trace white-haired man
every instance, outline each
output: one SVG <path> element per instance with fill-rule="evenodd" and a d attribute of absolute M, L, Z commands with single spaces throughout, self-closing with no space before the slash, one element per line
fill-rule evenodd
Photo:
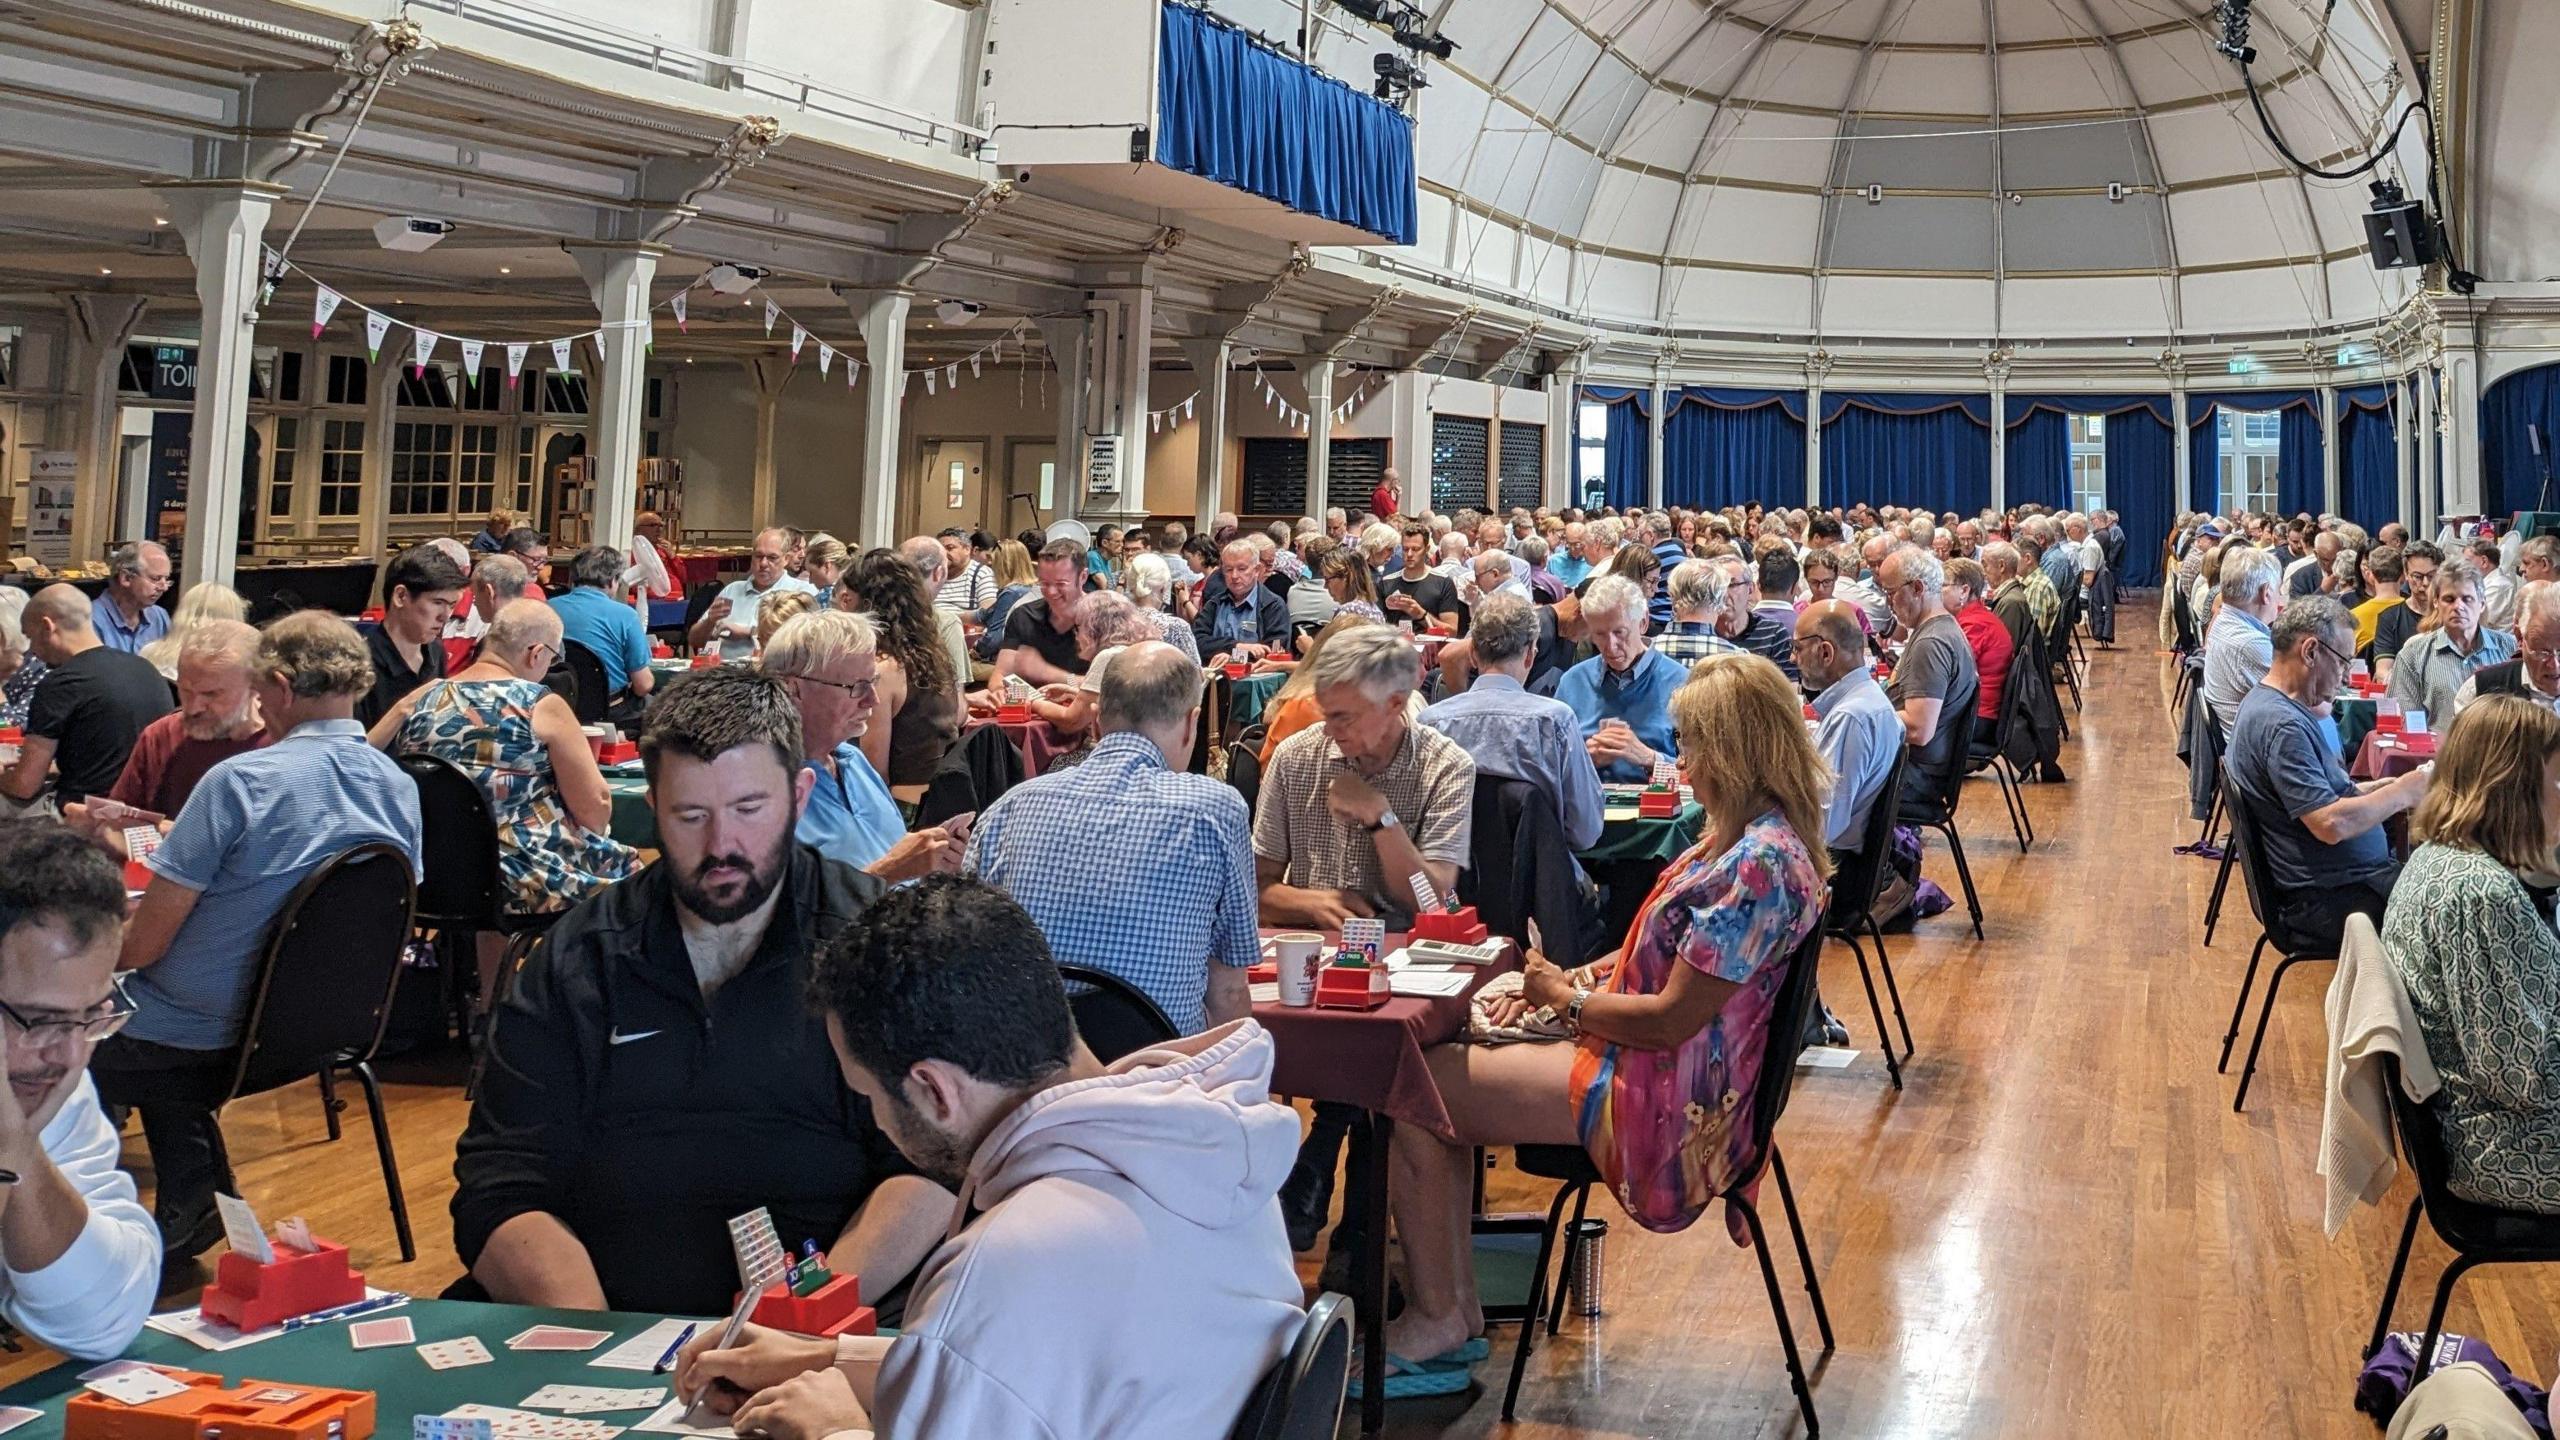
<path fill-rule="evenodd" d="M 2240 704 L 2265 675 L 2273 659 L 2272 624 L 2284 606 L 2280 558 L 2272 551 L 2238 545 L 2224 555 L 2218 590 L 2221 602 L 2205 640 L 2202 697 L 2222 733 L 2228 737 Z"/>
<path fill-rule="evenodd" d="M 839 610 L 807 611 L 782 623 L 766 647 L 761 668 L 790 688 L 801 717 L 803 766 L 814 778 L 794 831 L 798 841 L 892 885 L 958 869 L 972 817 L 963 815 L 912 834 L 882 778 L 856 744 L 876 716 L 877 631 L 868 616 Z"/>
<path fill-rule="evenodd" d="M 1571 668 L 1557 686 L 1556 697 L 1575 712 L 1591 755 L 1604 778 L 1619 783 L 1641 783 L 1650 777 L 1657 759 L 1674 755 L 1676 747 L 1669 707 L 1670 697 L 1688 677 L 1688 666 L 1649 647 L 1646 636 L 1649 600 L 1634 582 L 1618 576 L 1603 576 L 1591 582 L 1582 596 L 1582 613 L 1596 654 Z"/>
<path fill-rule="evenodd" d="M 755 535 L 748 576 L 727 585 L 692 627 L 688 640 L 698 649 L 717 640 L 723 661 L 739 661 L 750 657 L 755 650 L 759 604 L 767 595 L 794 590 L 815 596 L 816 587 L 804 579 L 786 573 L 791 541 L 788 530 L 771 526 Z"/>
<path fill-rule="evenodd" d="M 1887 554 L 1878 580 L 1897 621 L 1909 635 L 1888 687 L 1913 752 L 1902 782 L 1905 796 L 1934 795 L 1937 785 L 1936 772 L 1947 763 L 1949 748 L 1968 746 L 1973 728 L 1971 706 L 1957 702 L 1978 690 L 1978 665 L 1962 626 L 1943 607 L 1944 569 L 1934 555 L 1915 546 L 1905 546 Z"/>

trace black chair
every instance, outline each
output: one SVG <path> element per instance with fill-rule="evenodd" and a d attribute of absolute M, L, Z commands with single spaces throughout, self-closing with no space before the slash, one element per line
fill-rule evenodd
<path fill-rule="evenodd" d="M 1248 745 L 1240 739 L 1227 747 L 1226 780 L 1245 801 L 1249 815 L 1256 810 L 1261 779 L 1261 768 L 1258 745 Z"/>
<path fill-rule="evenodd" d="M 1929 790 L 1920 796 L 1900 792 L 1896 812 L 1899 823 L 1941 831 L 1947 840 L 1959 874 L 1977 942 L 1983 939 L 1982 909 L 1957 826 L 1957 814 L 1971 747 L 1961 742 L 1948 744 L 1947 753 L 1935 770 L 1925 772 Z M 1971 725 L 1978 684 L 1961 690 L 1942 710 L 1939 724 Z"/>
<path fill-rule="evenodd" d="M 2168 580 L 2173 631 L 2173 652 L 2178 666 L 2170 702 L 2173 713 L 2182 713 L 2186 697 L 2199 683 L 2202 645 L 2186 589 L 2172 573 Z"/>
<path fill-rule="evenodd" d="M 2560 1263 L 2560 1217 L 2507 1210 L 2456 1197 L 2448 1188 L 2449 1163 L 2444 1146 L 2438 1102 L 2411 1101 L 2402 1089 L 2398 1056 L 2381 1056 L 2394 1125 L 2419 1191 L 2412 1199 L 2365 1356 L 2370 1359 L 2384 1344 L 2422 1211 L 2439 1239 L 2455 1253 L 2439 1277 L 2417 1361 L 2416 1379 L 2423 1379 L 2433 1367 L 2433 1355 L 2454 1284 L 2471 1269 L 2484 1264 Z"/>
<path fill-rule="evenodd" d="M 2211 717 L 2198 687 L 2189 691 L 2190 732 L 2204 737 L 2205 755 L 2189 757 L 2190 766 L 2199 763 L 2208 765 L 2214 796 L 2196 844 L 2201 846 L 2212 843 L 2217 835 L 2222 836 L 2222 850 L 2204 918 L 2203 943 L 2209 948 L 2214 942 L 2235 861 L 2235 851 L 2223 820 L 2230 807 L 2230 791 L 2224 779 L 2223 767 L 2227 751 L 2227 739 L 2220 725 Z"/>
<path fill-rule="evenodd" d="M 575 694 L 570 697 L 573 710 L 581 726 L 602 723 L 607 719 L 612 696 L 616 688 L 601 658 L 577 641 L 564 639 L 561 660 L 574 678 Z"/>
<path fill-rule="evenodd" d="M 460 1022 L 458 1033 L 470 1036 L 469 1005 L 477 978 L 476 933 L 487 931 L 507 935 L 510 943 L 497 975 L 500 991 L 485 998 L 491 1013 L 529 946 L 557 920 L 559 913 L 509 914 L 505 907 L 507 895 L 500 877 L 499 846 L 493 815 L 478 783 L 452 763 L 431 755 L 405 752 L 394 759 L 418 787 L 424 876 L 417 888 L 414 922 L 419 930 L 434 933 L 443 962 L 456 979 L 452 996 Z M 465 1097 L 476 1095 L 480 1061 L 475 1058 Z"/>
<path fill-rule="evenodd" d="M 1115 975 L 1081 966 L 1061 964 L 1057 968 L 1069 991 L 1070 1008 L 1079 1034 L 1098 1059 L 1107 1064 L 1141 1049 L 1178 1039 L 1181 1033 L 1148 996 Z"/>
<path fill-rule="evenodd" d="M 1875 802 L 1871 805 L 1855 851 L 1836 852 L 1829 903 L 1823 923 L 1824 937 L 1848 942 L 1857 959 L 1881 1048 L 1894 1089 L 1904 1088 L 1900 1061 L 1909 1059 L 1914 1047 L 1881 929 L 1872 912 L 1889 870 L 1896 816 L 1892 798 L 1898 794 L 1910 752 L 1906 745 L 1895 757 Z M 1902 1039 L 1903 1055 L 1897 1059 L 1860 933 L 1863 929 L 1875 945 L 1875 964 L 1882 970 Z"/>
<path fill-rule="evenodd" d="M 715 580 L 694 584 L 688 588 L 683 619 L 679 630 L 689 636 L 691 628 L 711 606 L 725 587 L 725 582 Z"/>
<path fill-rule="evenodd" d="M 2023 800 L 2022 779 L 2009 764 L 2007 753 L 2019 733 L 2033 723 L 2027 709 L 2027 688 L 2016 682 L 2022 662 L 2034 663 L 2036 646 L 2030 644 L 2028 655 L 2012 655 L 2010 683 L 2006 686 L 1990 740 L 1975 739 L 1968 747 L 1967 775 L 1991 772 L 2000 789 L 2022 853 L 2030 851 L 2035 834 Z"/>
<path fill-rule="evenodd" d="M 1809 1437 L 1820 1434 L 1813 1398 L 1759 1212 L 1746 1193 L 1765 1167 L 1775 1178 L 1826 1355 L 1835 1347 L 1834 1337 L 1790 1184 L 1774 1136 L 1774 1127 L 1785 1108 L 1796 1077 L 1795 1056 L 1814 1002 L 1823 932 L 1818 925 L 1794 951 L 1769 1021 L 1769 1043 L 1752 1100 L 1763 1150 L 1737 1182 L 1718 1197 L 1743 1216 L 1754 1246 L 1787 1361 L 1790 1379 Z M 1586 1151 L 1578 1145 L 1523 1145 L 1515 1147 L 1515 1163 L 1525 1173 L 1562 1182 L 1548 1214 L 1502 1408 L 1503 1420 L 1510 1422 L 1543 1307 L 1548 1335 L 1559 1328 L 1565 1297 L 1562 1276 L 1570 1273 L 1577 1255 L 1574 1231 L 1561 1225 L 1566 1202 L 1572 1200 L 1575 1225 L 1584 1218 L 1590 1191 L 1604 1179 Z M 1551 1302 L 1548 1297 L 1549 1266 L 1561 1228 L 1567 1239 Z"/>
<path fill-rule="evenodd" d="M 1346 1296 L 1326 1291 L 1312 1303 L 1290 1351 L 1256 1384 L 1228 1440 L 1333 1440 L 1339 1426 L 1347 1384 L 1353 1332 L 1353 1302 Z"/>
<path fill-rule="evenodd" d="M 2229 847 L 2243 876 L 2249 906 L 2262 931 L 2253 949 L 2222 1047 L 2217 1073 L 2224 1073 L 2263 953 L 2271 947 L 2282 957 L 2270 978 L 2233 1102 L 2234 1113 L 2242 1111 L 2281 984 L 2286 972 L 2299 963 L 2337 960 L 2337 946 L 2298 935 L 2283 923 L 2277 912 L 2278 887 L 2244 795 L 2226 779 L 2225 811 L 2231 823 Z"/>
<path fill-rule="evenodd" d="M 253 987 L 238 1065 L 226 1102 L 318 1077 L 334 1116 L 333 1076 L 342 1069 L 353 1072 L 365 1094 L 403 1260 L 415 1261 L 416 1251 L 380 1091 L 370 1063 L 382 1039 L 411 927 L 415 898 L 411 857 L 392 844 L 376 842 L 345 850 L 308 875 L 289 896 L 272 923 Z"/>
<path fill-rule="evenodd" d="M 2067 685 L 2075 713 L 2083 709 L 2083 699 L 2073 647 L 2079 611 L 2079 600 L 2076 591 L 2072 596 L 2062 598 L 2056 613 L 2052 632 L 2043 637 L 2051 672 Z"/>

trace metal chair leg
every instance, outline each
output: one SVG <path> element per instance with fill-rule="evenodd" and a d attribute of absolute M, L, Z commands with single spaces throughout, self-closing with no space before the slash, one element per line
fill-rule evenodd
<path fill-rule="evenodd" d="M 1806 1434 L 1811 1437 L 1819 1436 L 1819 1422 L 1808 1380 L 1799 1352 L 1762 1223 L 1754 1207 L 1730 1192 L 1726 1202 L 1741 1211 L 1749 1231 L 1785 1354 L 1791 1383 L 1806 1424 Z"/>
<path fill-rule="evenodd" d="M 1559 1188 L 1551 1204 L 1546 1226 L 1543 1232 L 1531 1289 L 1520 1321 L 1521 1325 L 1502 1406 L 1502 1417 L 1507 1423 L 1513 1419 L 1517 1397 L 1545 1304 L 1548 1269 L 1562 1225 L 1562 1212 L 1567 1199 L 1578 1187 L 1567 1185 Z M 1559 1275 L 1557 1285 L 1559 1293 L 1564 1286 Z"/>
<path fill-rule="evenodd" d="M 2442 1331 L 2443 1320 L 2454 1285 L 2463 1274 L 2476 1263 L 2472 1258 L 2457 1254 L 2448 1264 L 2439 1281 L 2424 1334 L 2417 1353 L 2413 1382 L 2424 1380 L 2433 1368 L 2433 1354 Z"/>
<path fill-rule="evenodd" d="M 1546 1322 L 1546 1333 L 1552 1337 L 1558 1333 L 1569 1288 L 1567 1280 L 1578 1257 L 1580 1246 L 1577 1232 L 1586 1215 L 1590 1186 L 1576 1184 L 1573 1219 L 1565 1230 L 1561 1264 L 1550 1300 Z"/>
<path fill-rule="evenodd" d="M 2368 1361 L 2381 1350 L 2389 1331 L 2389 1322 L 2404 1276 L 2423 1206 L 2422 1197 L 2413 1196 L 2409 1205 L 2400 1240 L 2378 1309 L 2371 1337 L 2362 1357 Z"/>
<path fill-rule="evenodd" d="M 2222 846 L 2223 855 L 2218 865 L 2216 881 L 2206 912 L 2204 942 L 2207 947 L 2211 946 L 2226 895 L 2231 874 L 2236 862 L 2236 839 L 2226 833 Z"/>
<path fill-rule="evenodd" d="M 341 1138 L 342 1130 L 340 1117 L 346 1104 L 337 1096 L 333 1076 L 326 1067 L 318 1073 L 318 1085 L 323 1103 L 328 1139 L 333 1143 Z"/>
<path fill-rule="evenodd" d="M 2234 1100 L 2234 1113 L 2241 1113 L 2258 1059 L 2284 974 L 2304 957 L 2286 956 L 2271 974 L 2269 986 L 2263 997 L 2261 1011 Z"/>
<path fill-rule="evenodd" d="M 2217 1073 L 2226 1073 L 2229 1056 L 2236 1038 L 2262 955 L 2269 941 L 2263 933 L 2253 948 L 2240 991 L 2236 998 L 2231 1021 L 2222 1044 L 2221 1054 L 2217 1064 Z"/>
<path fill-rule="evenodd" d="M 1883 975 L 1903 1042 L 1904 1060 L 1909 1060 L 1916 1051 L 1909 1028 L 1906 1013 L 1898 992 L 1898 985 L 1891 967 L 1884 934 L 1873 916 L 1868 914 L 1867 923 L 1876 949 L 1878 966 Z"/>
<path fill-rule="evenodd" d="M 1955 823 L 1951 817 L 1938 827 L 1947 837 L 1952 855 L 1956 864 L 1972 921 L 1972 928 L 1978 942 L 1983 940 L 1982 910 L 1976 889 Z"/>
<path fill-rule="evenodd" d="M 1879 1046 L 1882 1051 L 1892 1085 L 1897 1090 L 1904 1088 L 1899 1064 L 1886 1025 L 1881 1003 L 1863 947 L 1853 933 L 1844 933 L 1839 937 L 1849 943 L 1856 958 L 1871 1011 Z"/>
<path fill-rule="evenodd" d="M 1826 1354 L 1836 1348 L 1836 1341 L 1812 1262 L 1803 1226 L 1781 1154 L 1772 1142 L 1770 1162 L 1794 1242 L 1807 1290 L 1823 1342 L 1823 1349 Z"/>
<path fill-rule="evenodd" d="M 403 1262 L 414 1262 L 417 1257 L 405 1197 L 388 1128 L 378 1082 L 368 1063 L 360 1062 L 351 1067 L 365 1094 Z"/>

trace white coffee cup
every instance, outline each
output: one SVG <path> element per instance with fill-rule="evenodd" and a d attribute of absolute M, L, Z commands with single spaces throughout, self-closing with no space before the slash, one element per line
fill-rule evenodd
<path fill-rule="evenodd" d="M 1287 932 L 1273 936 L 1273 950 L 1276 964 L 1280 1004 L 1305 1008 L 1314 1004 L 1316 984 L 1316 963 L 1323 944 L 1321 935 L 1308 932 Z"/>

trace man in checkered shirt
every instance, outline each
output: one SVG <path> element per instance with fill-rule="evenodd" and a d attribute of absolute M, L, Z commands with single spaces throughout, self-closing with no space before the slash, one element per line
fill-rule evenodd
<path fill-rule="evenodd" d="M 1084 761 L 1014 787 L 977 819 L 964 863 L 969 872 L 1006 889 L 1040 926 L 1057 961 L 1111 973 L 1148 995 L 1183 1034 L 1192 1034 L 1247 1015 L 1250 1008 L 1246 971 L 1258 958 L 1258 911 L 1248 813 L 1239 793 L 1222 782 L 1176 769 L 1170 758 L 1190 756 L 1200 712 L 1202 668 L 1171 645 L 1150 640 L 1111 652 L 1100 690 L 1101 738 Z"/>

